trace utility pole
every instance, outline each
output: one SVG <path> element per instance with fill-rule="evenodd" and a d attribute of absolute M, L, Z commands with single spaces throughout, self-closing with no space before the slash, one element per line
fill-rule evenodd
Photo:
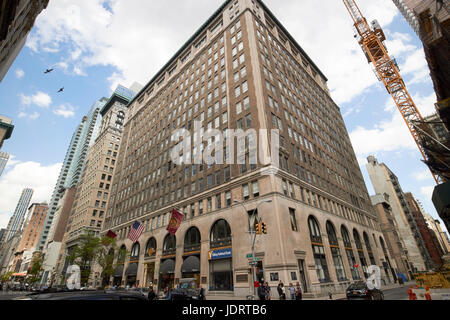
<path fill-rule="evenodd" d="M 256 283 L 256 264 L 257 260 L 255 258 L 255 246 L 256 238 L 257 234 L 255 226 L 255 213 L 260 205 L 264 203 L 270 203 L 273 201 L 270 199 L 266 200 L 264 200 L 258 203 L 256 207 L 252 211 L 251 215 L 249 215 L 249 221 L 250 229 L 249 231 L 251 235 L 251 243 L 252 255 L 250 263 L 252 267 L 253 279 L 253 295 L 252 299 L 256 301 L 257 293 L 257 289 L 255 285 Z M 244 208 L 246 213 L 248 214 L 248 212 L 243 203 L 241 203 L 234 199 L 234 203 L 242 205 Z"/>

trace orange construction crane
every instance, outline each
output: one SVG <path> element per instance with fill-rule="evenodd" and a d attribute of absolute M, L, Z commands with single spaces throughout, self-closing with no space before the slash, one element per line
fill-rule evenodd
<path fill-rule="evenodd" d="M 383 82 L 387 90 L 394 100 L 406 123 L 426 163 L 431 161 L 423 146 L 424 139 L 431 139 L 440 144 L 442 144 L 434 138 L 434 134 L 430 127 L 426 124 L 410 95 L 399 72 L 399 69 L 395 59 L 391 59 L 383 42 L 386 40 L 385 34 L 376 20 L 369 25 L 366 19 L 362 14 L 359 8 L 354 0 L 343 0 L 354 22 L 357 34 L 354 38 L 359 38 L 359 43 L 363 50 L 368 60 L 375 68 L 378 79 Z M 437 184 L 442 183 L 442 178 L 430 168 L 430 170 Z"/>

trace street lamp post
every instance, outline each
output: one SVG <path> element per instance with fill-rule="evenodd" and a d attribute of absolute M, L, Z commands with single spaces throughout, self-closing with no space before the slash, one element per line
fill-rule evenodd
<path fill-rule="evenodd" d="M 249 217 L 250 231 L 251 236 L 252 234 L 252 258 L 251 258 L 253 274 L 253 300 L 255 300 L 257 296 L 256 287 L 255 288 L 256 278 L 256 268 L 255 251 L 256 231 L 254 227 L 252 228 L 252 222 L 250 217 L 253 217 L 259 206 L 264 203 L 270 203 L 273 201 L 270 199 L 259 202 Z M 244 208 L 246 213 L 248 214 L 248 212 L 246 208 L 243 203 L 241 203 L 234 199 L 234 203 L 242 205 Z"/>

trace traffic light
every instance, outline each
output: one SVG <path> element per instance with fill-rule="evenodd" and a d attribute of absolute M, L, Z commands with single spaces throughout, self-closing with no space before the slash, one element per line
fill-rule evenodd
<path fill-rule="evenodd" d="M 262 232 L 263 234 L 267 234 L 267 224 L 264 222 L 260 223 L 262 224 Z"/>
<path fill-rule="evenodd" d="M 262 223 L 260 222 L 258 222 L 255 227 L 256 227 L 256 234 L 261 235 L 262 233 Z"/>

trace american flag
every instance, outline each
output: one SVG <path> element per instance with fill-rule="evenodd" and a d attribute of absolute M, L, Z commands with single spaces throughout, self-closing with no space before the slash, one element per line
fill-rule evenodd
<path fill-rule="evenodd" d="M 144 225 L 136 221 L 133 225 L 128 235 L 128 239 L 130 239 L 133 243 L 137 242 L 137 241 L 143 232 L 144 230 Z"/>

